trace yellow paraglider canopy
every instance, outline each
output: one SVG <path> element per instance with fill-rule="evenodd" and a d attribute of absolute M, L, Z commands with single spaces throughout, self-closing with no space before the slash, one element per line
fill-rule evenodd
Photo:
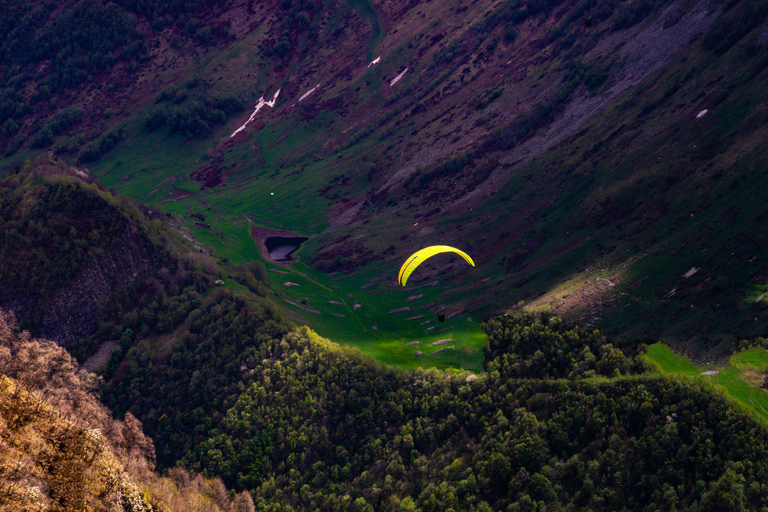
<path fill-rule="evenodd" d="M 435 255 L 442 253 L 450 252 L 458 254 L 468 263 L 473 266 L 475 265 L 471 257 L 462 251 L 453 247 L 442 245 L 437 245 L 424 248 L 411 255 L 404 263 L 399 271 L 398 282 L 400 285 L 405 286 L 408 278 L 415 269 L 425 260 Z"/>

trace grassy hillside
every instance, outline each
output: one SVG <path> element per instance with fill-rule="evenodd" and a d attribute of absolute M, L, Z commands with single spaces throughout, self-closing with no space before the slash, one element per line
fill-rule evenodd
<path fill-rule="evenodd" d="M 297 1 L 254 5 L 193 3 L 174 16 L 160 4 L 111 4 L 115 21 L 137 19 L 135 41 L 112 41 L 112 56 L 88 75 L 50 90 L 50 99 L 29 93 L 43 87 L 37 61 L 4 64 L 9 108 L 16 112 L 4 125 L 5 169 L 14 170 L 29 156 L 48 149 L 86 164 L 101 183 L 172 215 L 220 259 L 266 264 L 273 297 L 292 319 L 395 365 L 481 368 L 479 319 L 516 307 L 549 311 L 604 328 L 621 343 L 658 338 L 707 358 L 725 356 L 738 338 L 765 333 L 762 221 L 766 211 L 755 191 L 764 189 L 766 86 L 765 7 L 758 1 L 708 2 L 545 1 L 462 4 L 412 3 L 406 7 L 374 2 Z M 468 251 L 479 264 L 470 271 L 443 260 L 420 270 L 406 290 L 390 288 L 400 263 L 417 248 L 436 243 L 452 244 Z M 310 236 L 292 265 L 271 265 L 249 237 L 255 226 Z M 34 13 L 47 21 L 33 34 L 39 38 L 65 24 L 69 11 Z M 433 355 L 432 341 L 454 339 L 453 349 Z M 433 321 L 440 307 L 452 318 L 443 326 Z M 14 14 L 31 21 L 34 11 L 20 5 Z M 72 9 L 108 9 L 97 2 Z M 14 32 L 4 44 L 9 48 L 21 37 Z M 85 27 L 82 40 L 99 36 Z"/>
<path fill-rule="evenodd" d="M 768 503 L 763 485 L 768 438 L 763 420 L 734 401 L 755 398 L 753 382 L 766 365 L 765 348 L 742 352 L 732 360 L 734 376 L 722 371 L 724 390 L 702 378 L 656 374 L 648 357 L 671 361 L 688 373 L 695 367 L 656 347 L 645 357 L 641 346 L 619 347 L 598 329 L 576 325 L 549 314 L 500 315 L 484 323 L 483 372 L 392 368 L 355 350 L 323 339 L 307 328 L 292 329 L 267 297 L 272 293 L 261 280 L 274 273 L 258 265 L 219 264 L 191 241 L 171 243 L 171 225 L 157 221 L 152 241 L 166 257 L 107 300 L 98 328 L 67 347 L 87 366 L 99 371 L 103 402 L 124 421 L 116 423 L 88 391 L 100 380 L 78 368 L 66 352 L 51 342 L 34 342 L 11 326 L 0 330 L 2 372 L 46 399 L 50 407 L 82 420 L 77 435 L 99 428 L 115 453 L 126 457 L 145 498 L 183 510 L 199 505 L 214 510 L 292 509 L 349 510 L 481 510 L 546 508 L 555 510 L 676 509 L 718 510 L 758 508 Z M 72 169 L 45 166 L 54 176 L 18 175 L 4 191 L 13 197 L 37 197 L 40 191 L 84 198 L 81 209 L 60 213 L 61 219 L 94 211 L 95 231 L 104 223 L 132 220 L 140 232 L 147 232 L 148 215 L 125 200 L 86 184 Z M 62 467 L 33 464 L 26 473 L 7 477 L 14 499 L 43 499 L 22 489 L 30 477 L 51 479 L 51 491 L 44 499 L 100 501 L 99 477 L 88 477 L 97 459 L 42 444 L 3 452 L 14 460 L 22 454 L 52 454 Z M 29 241 L 27 250 L 34 253 L 45 246 L 30 222 L 18 235 Z M 207 482 L 174 468 L 176 463 L 224 481 Z M 159 467 L 169 470 L 170 481 L 152 474 L 155 445 Z M 93 448 L 79 437 L 65 446 L 69 451 Z M 66 241 L 76 245 L 89 235 L 78 230 Z M 35 414 L 25 416 L 28 428 L 39 430 Z M 37 397 L 26 401 L 39 413 L 44 407 Z M 6 436 L 34 437 L 30 430 Z M 766 345 L 758 337 L 743 345 Z M 17 413 L 10 411 L 8 424 L 16 423 Z M 430 346 L 436 350 L 455 345 L 447 343 Z M 223 485 L 242 493 L 233 497 Z"/>

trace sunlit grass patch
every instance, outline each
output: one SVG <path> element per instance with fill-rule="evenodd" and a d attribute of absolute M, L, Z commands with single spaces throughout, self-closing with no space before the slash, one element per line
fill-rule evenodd
<path fill-rule="evenodd" d="M 698 375 L 702 373 L 702 369 L 692 362 L 688 357 L 677 354 L 673 350 L 663 343 L 656 343 L 649 346 L 645 355 L 648 359 L 657 364 L 664 373 L 690 375 Z"/>
<path fill-rule="evenodd" d="M 762 386 L 766 371 L 768 371 L 768 351 L 761 348 L 753 348 L 733 355 L 721 370 L 710 370 L 712 374 L 703 374 L 703 369 L 695 364 L 687 357 L 677 354 L 667 346 L 662 343 L 656 343 L 648 347 L 645 357 L 656 364 L 661 371 L 666 374 L 692 376 L 700 375 L 723 388 L 729 396 L 747 406 L 762 418 L 768 420 L 768 393 Z"/>
<path fill-rule="evenodd" d="M 713 377 L 713 381 L 724 387 L 732 397 L 748 406 L 760 416 L 768 420 L 768 393 L 762 386 L 765 372 L 768 371 L 768 351 L 761 348 L 754 348 L 734 355 L 730 358 L 726 367 Z"/>

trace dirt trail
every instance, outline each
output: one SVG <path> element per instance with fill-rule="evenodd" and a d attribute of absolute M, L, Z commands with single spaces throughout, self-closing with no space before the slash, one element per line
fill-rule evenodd
<path fill-rule="evenodd" d="M 292 301 L 287 299 L 282 299 L 286 302 L 304 311 L 316 314 L 321 314 L 321 312 L 319 311 L 306 308 Z"/>

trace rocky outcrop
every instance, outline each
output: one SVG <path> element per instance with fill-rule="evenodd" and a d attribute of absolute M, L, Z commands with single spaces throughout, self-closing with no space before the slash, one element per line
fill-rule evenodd
<path fill-rule="evenodd" d="M 150 241 L 140 233 L 135 224 L 129 222 L 126 229 L 121 236 L 110 244 L 108 250 L 88 264 L 69 282 L 59 288 L 47 297 L 39 298 L 19 292 L 4 292 L 0 283 L 0 307 L 13 311 L 20 318 L 37 317 L 39 326 L 35 330 L 36 335 L 54 340 L 61 345 L 66 345 L 77 339 L 94 332 L 103 318 L 104 305 L 117 292 L 129 285 L 142 273 L 149 269 L 153 260 L 154 251 Z"/>

